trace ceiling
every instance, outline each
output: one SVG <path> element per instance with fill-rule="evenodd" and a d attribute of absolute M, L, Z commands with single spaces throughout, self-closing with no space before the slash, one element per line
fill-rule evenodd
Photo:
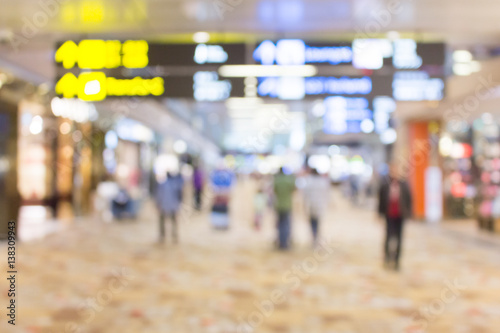
<path fill-rule="evenodd" d="M 36 81 L 51 80 L 54 75 L 52 65 L 54 43 L 69 38 L 143 38 L 151 40 L 175 40 L 192 41 L 192 32 L 207 31 L 212 33 L 212 40 L 239 41 L 268 38 L 298 37 L 311 39 L 342 40 L 385 34 L 390 31 L 396 31 L 421 41 L 438 40 L 459 47 L 471 47 L 483 45 L 496 45 L 500 38 L 500 26 L 498 19 L 500 2 L 496 0 L 329 0 L 73 0 L 2 0 L 0 15 L 0 59 L 4 62 L 2 67 L 8 66 L 19 70 L 26 69 L 36 76 Z"/>
<path fill-rule="evenodd" d="M 443 41 L 457 48 L 475 48 L 500 45 L 500 1 L 495 0 L 265 0 L 38 0 L 1 0 L 0 11 L 0 69 L 9 69 L 14 75 L 36 84 L 47 82 L 52 83 L 55 76 L 53 62 L 55 42 L 69 39 L 98 38 L 137 39 L 192 42 L 192 33 L 199 31 L 211 32 L 211 41 L 253 41 L 265 38 L 297 38 L 327 40 L 351 40 L 355 38 L 377 37 L 393 31 L 420 41 Z M 190 112 L 197 114 L 216 114 L 225 109 L 223 105 L 215 104 L 211 106 L 195 102 Z M 414 104 L 404 108 L 408 117 L 422 114 L 422 109 L 430 110 L 429 105 Z M 181 108 L 187 110 L 181 105 L 167 105 L 169 109 Z M 299 105 L 296 109 L 305 109 L 308 105 Z"/>
<path fill-rule="evenodd" d="M 0 29 L 6 29 L 17 34 L 23 34 L 23 28 L 31 23 L 37 39 L 52 39 L 63 34 L 103 34 L 107 37 L 125 35 L 129 37 L 160 37 L 165 34 L 193 32 L 198 31 L 233 32 L 282 35 L 319 36 L 332 38 L 337 34 L 350 34 L 381 33 L 392 30 L 415 33 L 456 43 L 496 42 L 500 35 L 500 27 L 497 14 L 500 10 L 500 3 L 496 0 L 349 0 L 79 0 L 43 0 L 39 1 L 25 0 L 2 0 L 2 9 L 0 13 Z M 44 19 L 43 11 L 49 15 L 49 19 Z"/>

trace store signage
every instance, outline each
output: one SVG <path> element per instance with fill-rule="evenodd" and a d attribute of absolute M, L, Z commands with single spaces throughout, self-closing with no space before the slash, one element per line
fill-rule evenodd
<path fill-rule="evenodd" d="M 287 66 L 292 65 L 317 64 L 328 64 L 335 65 L 343 63 L 351 63 L 353 54 L 350 46 L 312 46 L 306 45 L 304 41 L 299 39 L 283 39 L 275 43 L 269 40 L 264 41 L 257 47 L 253 53 L 254 60 L 263 65 L 272 65 L 274 64 Z"/>

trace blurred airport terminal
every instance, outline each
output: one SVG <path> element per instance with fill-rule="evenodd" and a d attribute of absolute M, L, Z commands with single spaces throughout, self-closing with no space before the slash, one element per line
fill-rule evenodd
<path fill-rule="evenodd" d="M 242 333 L 499 333 L 500 327 L 500 1 L 487 0 L 0 0 L 0 332 L 53 333 Z"/>

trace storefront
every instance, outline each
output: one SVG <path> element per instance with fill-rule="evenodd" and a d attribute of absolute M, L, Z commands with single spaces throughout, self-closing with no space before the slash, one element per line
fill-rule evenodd
<path fill-rule="evenodd" d="M 154 161 L 157 155 L 157 142 L 154 132 L 147 127 L 134 120 L 126 118 L 119 119 L 113 129 L 107 132 L 105 136 L 105 150 L 103 151 L 104 163 L 109 175 L 113 175 L 120 186 L 135 194 L 134 196 L 141 197 L 152 192 L 151 186 L 153 177 L 152 171 Z"/>
<path fill-rule="evenodd" d="M 7 234 L 7 224 L 9 220 L 17 220 L 20 203 L 17 187 L 17 140 L 18 134 L 17 123 L 18 119 L 17 114 L 17 105 L 0 100 L 0 239 L 5 238 Z"/>
<path fill-rule="evenodd" d="M 441 127 L 439 121 L 412 121 L 404 125 L 407 130 L 407 142 L 400 142 L 399 148 L 396 152 L 393 159 L 400 168 L 401 173 L 407 176 L 411 188 L 413 203 L 413 215 L 416 219 L 434 223 L 441 221 L 443 214 L 442 163 L 438 149 Z M 407 154 L 403 153 L 407 149 Z M 407 148 L 401 146 L 407 146 Z"/>
<path fill-rule="evenodd" d="M 476 181 L 477 191 L 477 203 L 476 201 L 478 223 L 481 229 L 492 231 L 500 232 L 500 120 L 489 113 L 485 113 L 479 118 L 473 121 L 473 125 L 471 130 L 473 139 L 474 157 L 474 165 L 477 175 Z"/>
<path fill-rule="evenodd" d="M 461 219 L 474 217 L 475 213 L 475 206 L 476 188 L 475 179 L 477 179 L 477 173 L 473 161 L 473 139 L 472 132 L 469 125 L 465 122 L 459 122 L 455 123 L 449 123 L 441 135 L 439 143 L 439 148 L 443 161 L 443 184 L 445 216 L 450 219 Z"/>

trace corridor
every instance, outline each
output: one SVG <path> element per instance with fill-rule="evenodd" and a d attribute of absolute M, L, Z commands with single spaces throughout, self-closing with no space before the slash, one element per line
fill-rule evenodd
<path fill-rule="evenodd" d="M 496 245 L 484 245 L 456 237 L 440 228 L 412 222 L 406 225 L 401 272 L 385 271 L 382 265 L 383 224 L 369 207 L 355 208 L 341 196 L 340 191 L 334 190 L 328 213 L 321 226 L 321 245 L 314 250 L 310 244 L 309 228 L 301 208 L 300 193 L 296 194 L 293 224 L 293 248 L 289 253 L 273 250 L 274 225 L 272 212 L 266 215 L 263 229 L 257 232 L 252 228 L 251 185 L 245 181 L 240 181 L 233 192 L 231 227 L 229 231 L 216 231 L 211 228 L 208 212 L 183 214 L 180 224 L 180 243 L 174 246 L 168 238 L 164 246 L 157 243 L 158 232 L 157 217 L 154 205 L 145 202 L 140 219 L 128 222 L 100 223 L 92 220 L 80 221 L 65 229 L 42 239 L 21 244 L 18 249 L 18 332 L 43 333 L 89 332 L 151 333 L 170 332 L 231 333 L 235 332 L 284 333 L 416 333 L 420 332 L 494 333 L 500 330 L 500 259 Z M 1 321 L 0 332 L 8 331 L 7 322 Z M 0 293 L 2 305 L 7 303 L 6 293 Z M 3 278 L 0 285 L 3 291 L 9 287 Z M 6 253 L 6 245 L 2 243 L 1 250 Z"/>

